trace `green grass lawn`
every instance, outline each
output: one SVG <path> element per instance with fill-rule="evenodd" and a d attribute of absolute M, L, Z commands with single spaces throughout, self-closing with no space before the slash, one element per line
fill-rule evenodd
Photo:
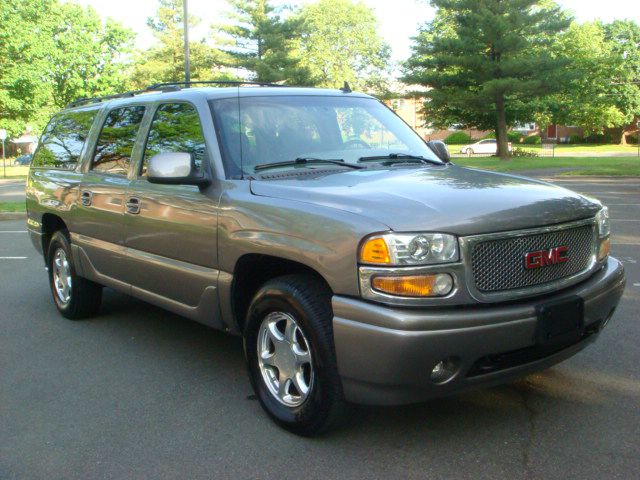
<path fill-rule="evenodd" d="M 638 149 L 637 145 L 624 145 L 602 144 L 557 144 L 555 147 L 556 152 L 564 152 L 568 153 L 572 152 L 579 153 L 591 153 L 598 154 L 596 153 L 614 152 L 637 153 Z M 514 147 L 539 151 L 542 145 L 513 144 Z"/>
<path fill-rule="evenodd" d="M 16 201 L 14 202 L 0 202 L 0 213 L 11 212 L 26 212 L 25 201 Z"/>
<path fill-rule="evenodd" d="M 505 161 L 492 157 L 480 157 L 472 158 L 462 157 L 453 159 L 453 162 L 459 165 L 503 172 L 514 172 L 526 170 L 551 169 L 561 168 L 570 170 L 560 172 L 561 175 L 626 176 L 640 176 L 640 157 L 561 157 L 552 158 L 544 157 L 520 157 Z"/>
<path fill-rule="evenodd" d="M 6 178 L 21 179 L 26 179 L 28 175 L 29 170 L 29 166 L 17 166 L 9 165 L 9 162 L 7 160 L 6 173 Z M 1 158 L 0 159 L 0 179 L 4 177 L 5 170 L 3 169 Z"/>

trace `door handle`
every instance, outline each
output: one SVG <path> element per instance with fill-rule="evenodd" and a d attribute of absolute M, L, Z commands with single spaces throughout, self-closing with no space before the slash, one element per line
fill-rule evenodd
<path fill-rule="evenodd" d="M 126 205 L 125 203 L 127 213 L 132 214 L 139 214 L 141 205 L 140 206 L 140 201 L 137 197 L 132 197 L 127 200 Z"/>
<path fill-rule="evenodd" d="M 81 192 L 81 204 L 84 206 L 91 206 L 92 202 L 92 192 L 86 190 Z"/>

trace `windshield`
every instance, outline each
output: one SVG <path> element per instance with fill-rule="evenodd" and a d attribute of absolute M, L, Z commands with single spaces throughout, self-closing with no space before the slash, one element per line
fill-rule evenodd
<path fill-rule="evenodd" d="M 282 169 L 301 168 L 340 168 L 339 162 L 323 164 L 319 162 L 295 162 L 296 159 L 320 159 L 342 160 L 351 164 L 357 164 L 360 158 L 401 154 L 424 157 L 440 163 L 436 156 L 413 130 L 391 111 L 375 99 L 338 96 L 272 96 L 268 97 L 247 97 L 212 100 L 217 132 L 222 149 L 228 177 L 254 174 L 256 166 L 274 163 L 291 162 L 277 167 Z"/>

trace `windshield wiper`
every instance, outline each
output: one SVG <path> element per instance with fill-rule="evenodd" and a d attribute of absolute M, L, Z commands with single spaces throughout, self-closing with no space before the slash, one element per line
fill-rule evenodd
<path fill-rule="evenodd" d="M 301 157 L 291 161 L 278 162 L 261 164 L 255 166 L 254 171 L 259 171 L 274 168 L 313 164 L 331 164 L 354 169 L 361 169 L 366 167 L 358 165 L 346 163 L 343 159 L 324 159 L 308 157 Z"/>
<path fill-rule="evenodd" d="M 427 158 L 423 156 L 410 154 L 400 153 L 390 153 L 392 154 L 385 155 L 362 157 L 359 158 L 358 162 L 373 162 L 382 160 L 386 160 L 385 164 L 402 163 L 425 163 L 439 165 L 443 165 L 443 163 L 439 161 Z"/>

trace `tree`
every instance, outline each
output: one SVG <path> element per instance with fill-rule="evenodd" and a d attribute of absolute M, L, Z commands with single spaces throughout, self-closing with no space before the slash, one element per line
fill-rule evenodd
<path fill-rule="evenodd" d="M 300 22 L 300 35 L 296 43 L 296 49 L 301 59 L 301 65 L 307 68 L 311 76 L 312 83 L 319 86 L 334 88 L 342 86 L 344 81 L 348 81 L 353 88 L 372 90 L 379 92 L 386 88 L 386 80 L 389 76 L 390 49 L 377 32 L 378 22 L 372 10 L 363 3 L 349 0 L 319 0 L 315 3 L 305 5 L 296 16 L 296 20 Z"/>
<path fill-rule="evenodd" d="M 231 23 L 213 25 L 214 37 L 224 64 L 229 67 L 246 70 L 253 80 L 261 82 L 287 82 L 293 84 L 304 84 L 308 82 L 308 72 L 300 66 L 300 59 L 294 55 L 292 42 L 298 35 L 298 23 L 293 19 L 282 19 L 283 8 L 275 8 L 269 0 L 227 0 L 232 10 L 227 15 Z"/>
<path fill-rule="evenodd" d="M 34 26 L 44 24 L 54 0 L 3 0 L 0 4 L 0 128 L 5 128 L 13 135 L 20 135 L 31 121 L 40 127 L 49 113 L 43 108 L 51 98 L 51 91 L 45 80 L 48 67 L 47 56 L 51 49 L 51 45 L 46 35 L 42 35 Z"/>
<path fill-rule="evenodd" d="M 103 22 L 92 9 L 54 0 L 3 0 L 0 4 L 0 127 L 8 129 L 12 135 L 21 134 L 29 124 L 39 130 L 49 118 L 53 109 L 59 109 L 75 98 L 113 93 L 121 89 L 124 81 L 121 71 L 123 66 L 121 52 L 126 52 L 134 34 L 112 21 Z"/>
<path fill-rule="evenodd" d="M 53 102 L 55 107 L 62 108 L 77 98 L 105 95 L 123 91 L 128 83 L 125 73 L 127 55 L 131 50 L 131 45 L 135 34 L 110 19 L 103 21 L 91 7 L 84 8 L 72 3 L 55 3 L 52 10 L 51 37 L 53 44 L 48 60 L 48 74 L 53 90 Z"/>
<path fill-rule="evenodd" d="M 620 143 L 626 143 L 625 135 L 633 132 L 636 128 L 633 121 L 640 113 L 640 55 L 637 51 L 640 47 L 640 27 L 633 21 L 617 21 L 607 25 L 597 21 L 581 24 L 573 23 L 569 29 L 558 37 L 553 49 L 555 55 L 570 58 L 569 73 L 561 91 L 550 96 L 542 102 L 543 107 L 539 115 L 544 116 L 554 123 L 576 125 L 582 127 L 586 133 L 602 133 L 607 130 L 614 134 Z"/>
<path fill-rule="evenodd" d="M 144 88 L 155 83 L 184 81 L 184 73 L 183 4 L 183 0 L 160 0 L 160 4 L 155 16 L 148 18 L 147 24 L 152 30 L 157 41 L 156 45 L 145 51 L 139 53 L 134 65 L 133 76 L 133 83 L 135 88 Z M 222 62 L 219 54 L 202 39 L 190 42 L 190 72 L 192 81 L 218 79 L 231 79 L 231 75 L 222 69 Z M 200 22 L 199 18 L 189 15 L 189 22 L 190 28 L 196 27 Z"/>
<path fill-rule="evenodd" d="M 404 82 L 430 87 L 424 109 L 435 125 L 444 126 L 462 122 L 469 127 L 495 130 L 500 158 L 509 159 L 507 131 L 509 126 L 519 121 L 528 121 L 536 111 L 536 100 L 558 90 L 564 82 L 566 59 L 549 54 L 554 36 L 566 29 L 570 23 L 568 16 L 556 5 L 546 0 L 431 0 L 437 9 L 435 19 L 422 28 L 414 43 L 412 56 L 405 65 Z"/>
<path fill-rule="evenodd" d="M 604 26 L 606 37 L 611 47 L 612 53 L 618 60 L 618 67 L 612 78 L 612 86 L 610 94 L 616 106 L 624 116 L 623 124 L 619 125 L 618 132 L 619 143 L 626 144 L 628 135 L 633 133 L 640 134 L 637 123 L 640 119 L 640 24 L 630 20 L 617 20 Z"/>

